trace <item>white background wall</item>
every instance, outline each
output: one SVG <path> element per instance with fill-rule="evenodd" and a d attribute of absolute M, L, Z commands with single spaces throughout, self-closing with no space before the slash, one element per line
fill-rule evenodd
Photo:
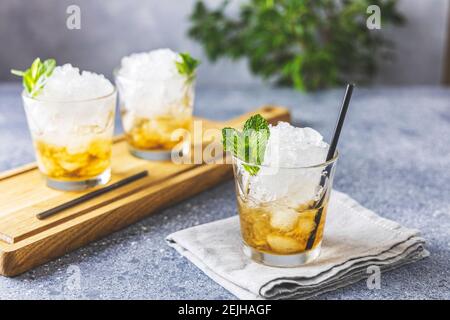
<path fill-rule="evenodd" d="M 182 51 L 187 50 L 203 60 L 199 77 L 200 84 L 247 84 L 260 81 L 249 74 L 245 61 L 238 62 L 222 61 L 214 65 L 209 64 L 204 56 L 200 45 L 187 38 L 186 33 L 189 23 L 187 18 L 193 7 L 195 0 L 25 0 L 0 0 L 0 80 L 15 80 L 8 74 L 11 67 L 22 68 L 30 64 L 34 57 L 56 57 L 59 63 L 70 62 L 83 68 L 103 73 L 110 77 L 113 68 L 118 65 L 121 56 L 137 51 L 143 51 L 160 47 L 168 47 Z M 442 75 L 444 46 L 446 37 L 446 27 L 449 8 L 449 0 L 400 0 L 399 7 L 409 21 L 405 27 L 393 29 L 383 28 L 381 32 L 394 41 L 398 49 L 396 62 L 383 62 L 375 83 L 390 84 L 439 84 Z M 82 22 L 82 30 L 66 30 L 66 9 L 71 3 L 81 6 Z M 232 0 L 234 11 L 243 0 Z M 209 5 L 217 5 L 222 1 L 216 0 L 208 0 Z"/>
<path fill-rule="evenodd" d="M 396 54 L 397 58 L 394 63 L 386 62 L 381 64 L 380 71 L 376 81 L 380 83 L 397 84 L 436 84 L 440 83 L 443 76 L 444 58 L 446 48 L 447 32 L 447 26 L 450 9 L 449 0 L 400 0 L 398 6 L 399 10 L 407 17 L 408 21 L 405 26 L 393 29 L 382 30 L 390 40 L 395 43 L 397 52 Z"/>

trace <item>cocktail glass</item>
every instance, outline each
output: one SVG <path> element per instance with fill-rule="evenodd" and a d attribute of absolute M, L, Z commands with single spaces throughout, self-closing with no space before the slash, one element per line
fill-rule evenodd
<path fill-rule="evenodd" d="M 234 157 L 233 162 L 237 199 L 244 253 L 254 261 L 267 265 L 281 267 L 292 267 L 302 265 L 316 259 L 320 253 L 328 205 L 336 163 L 337 155 L 328 162 L 306 167 L 278 167 L 260 166 L 246 163 Z M 245 166 L 259 167 L 258 172 L 254 177 L 245 170 Z"/>
<path fill-rule="evenodd" d="M 125 132 L 131 153 L 137 157 L 149 160 L 169 160 L 173 151 L 179 154 L 187 154 L 190 149 L 190 140 L 186 138 L 186 134 L 190 132 L 192 124 L 192 118 L 195 81 L 175 79 L 147 80 L 137 80 L 129 79 L 116 73 L 116 83 L 119 93 L 119 100 L 123 127 Z"/>
<path fill-rule="evenodd" d="M 52 188 L 64 190 L 81 190 L 107 183 L 110 178 L 111 155 L 115 108 L 116 104 L 116 90 L 107 95 L 89 100 L 48 101 L 30 97 L 24 92 L 22 96 L 28 124 L 32 138 L 39 169 L 46 178 L 47 185 Z"/>

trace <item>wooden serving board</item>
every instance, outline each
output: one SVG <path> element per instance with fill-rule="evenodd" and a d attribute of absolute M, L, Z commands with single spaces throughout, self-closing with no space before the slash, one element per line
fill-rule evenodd
<path fill-rule="evenodd" d="M 74 192 L 57 191 L 47 187 L 35 164 L 31 164 L 0 174 L 0 275 L 14 276 L 131 224 L 162 208 L 169 206 L 203 191 L 220 182 L 232 177 L 232 171 L 229 165 L 213 164 L 175 164 L 170 161 L 158 162 L 142 160 L 130 155 L 124 137 L 116 137 L 113 147 L 112 176 L 110 184 L 143 170 L 148 170 L 149 176 L 42 220 L 37 219 L 36 215 L 40 212 L 57 206 L 92 191 Z M 271 123 L 291 120 L 287 108 L 267 106 L 226 122 L 217 122 L 201 119 L 203 131 L 213 128 L 219 129 L 225 126 L 239 127 L 250 115 L 259 113 Z M 220 143 L 220 135 L 208 137 L 207 141 L 200 135 L 204 147 L 208 143 Z M 200 144 L 194 138 L 194 147 Z"/>

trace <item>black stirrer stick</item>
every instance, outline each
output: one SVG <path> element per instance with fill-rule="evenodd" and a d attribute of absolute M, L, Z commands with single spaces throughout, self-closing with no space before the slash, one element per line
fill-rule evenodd
<path fill-rule="evenodd" d="M 327 162 L 333 159 L 335 155 L 338 142 L 345 118 L 351 98 L 354 86 L 354 84 L 348 84 L 343 99 L 339 116 L 330 145 L 329 149 L 327 154 L 326 161 Z M 323 209 L 322 205 L 324 200 L 330 190 L 326 190 L 326 191 L 315 207 L 319 209 L 315 217 L 315 227 L 311 233 L 306 246 L 306 250 L 310 250 L 315 242 L 317 231 L 322 217 Z M 323 188 L 332 168 L 332 164 L 329 164 L 324 171 L 324 173 L 321 177 L 320 186 Z"/>
<path fill-rule="evenodd" d="M 144 177 L 148 176 L 148 171 L 146 170 L 125 178 L 105 187 L 86 194 L 78 198 L 76 198 L 70 201 L 58 206 L 42 212 L 35 216 L 39 219 L 43 219 L 53 215 L 66 209 L 70 208 L 93 198 L 101 195 L 121 187 Z"/>

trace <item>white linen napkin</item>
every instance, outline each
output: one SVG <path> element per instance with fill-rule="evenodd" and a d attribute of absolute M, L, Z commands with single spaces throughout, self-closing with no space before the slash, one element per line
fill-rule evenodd
<path fill-rule="evenodd" d="M 253 262 L 244 255 L 241 249 L 241 237 L 239 227 L 239 220 L 236 216 L 175 232 L 167 237 L 168 244 L 174 248 L 214 280 L 240 299 L 305 299 L 352 284 L 366 278 L 371 274 L 367 268 L 371 266 L 379 266 L 381 273 L 418 260 L 430 255 L 424 248 L 425 240 L 419 236 L 419 231 L 406 228 L 395 222 L 383 218 L 359 204 L 348 196 L 334 190 L 330 199 L 321 253 L 318 259 L 301 267 L 289 268 L 269 267 Z"/>

